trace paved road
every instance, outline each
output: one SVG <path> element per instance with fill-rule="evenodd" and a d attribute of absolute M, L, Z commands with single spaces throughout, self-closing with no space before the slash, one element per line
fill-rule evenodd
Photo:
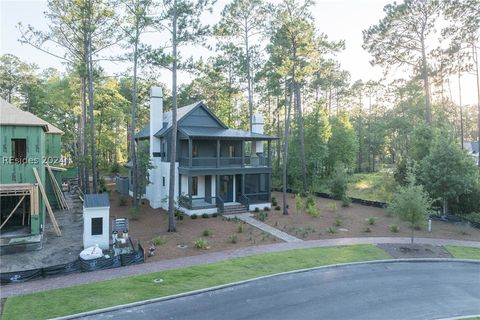
<path fill-rule="evenodd" d="M 155 303 L 94 315 L 82 319 L 206 319 L 210 320 L 223 319 L 350 319 L 410 319 L 435 319 L 465 315 L 480 314 L 480 264 L 460 262 L 394 262 L 390 263 L 362 264 L 327 268 L 257 280 L 236 286 Z"/>

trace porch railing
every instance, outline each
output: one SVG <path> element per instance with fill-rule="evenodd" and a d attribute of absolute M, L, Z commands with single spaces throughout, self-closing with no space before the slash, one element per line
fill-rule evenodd
<path fill-rule="evenodd" d="M 179 197 L 178 203 L 181 207 L 192 210 L 193 209 L 199 209 L 212 208 L 216 207 L 216 197 L 204 198 L 206 197 L 192 197 L 192 199 L 185 195 L 183 195 Z"/>
<path fill-rule="evenodd" d="M 267 203 L 270 201 L 268 192 L 264 192 L 260 193 L 255 193 L 245 194 L 246 198 L 247 196 L 249 200 L 249 203 Z"/>
<path fill-rule="evenodd" d="M 242 164 L 242 157 L 220 157 L 218 162 L 216 157 L 193 157 L 191 167 L 204 167 L 208 168 L 223 167 L 233 167 L 252 166 L 256 167 L 258 166 L 263 167 L 270 166 L 270 163 L 268 157 L 260 156 L 262 157 L 257 157 L 245 156 Z M 190 167 L 190 162 L 188 157 L 182 157 L 179 161 L 180 167 Z"/>
<path fill-rule="evenodd" d="M 248 210 L 249 210 L 250 201 L 248 197 L 244 194 L 243 193 L 238 197 L 238 201 Z"/>

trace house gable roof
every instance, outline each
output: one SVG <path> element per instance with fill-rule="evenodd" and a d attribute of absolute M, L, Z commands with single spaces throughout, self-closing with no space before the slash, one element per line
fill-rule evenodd
<path fill-rule="evenodd" d="M 214 114 L 208 108 L 203 101 L 199 101 L 194 103 L 177 109 L 177 118 L 178 126 L 180 127 L 183 121 L 193 114 L 196 110 L 200 109 L 210 116 L 212 120 L 218 124 L 221 128 L 227 128 L 227 126 Z M 172 123 L 172 114 L 171 110 L 163 113 L 163 119 L 164 127 L 154 134 L 157 137 L 161 137 L 171 131 Z M 150 124 L 148 124 L 135 134 L 135 139 L 148 139 L 150 136 Z"/>
<path fill-rule="evenodd" d="M 61 130 L 49 123 L 29 112 L 24 111 L 12 105 L 12 104 L 1 98 L 0 99 L 0 125 L 25 126 L 38 126 L 43 128 L 46 133 L 59 134 L 64 134 Z"/>

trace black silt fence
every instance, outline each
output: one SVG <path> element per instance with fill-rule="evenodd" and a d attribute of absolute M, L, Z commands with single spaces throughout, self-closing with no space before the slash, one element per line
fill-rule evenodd
<path fill-rule="evenodd" d="M 0 273 L 0 283 L 3 285 L 24 282 L 40 278 L 44 278 L 75 273 L 97 271 L 131 265 L 140 264 L 145 262 L 145 254 L 144 249 L 139 242 L 137 249 L 133 253 L 111 256 L 108 258 L 102 257 L 91 260 L 84 260 L 80 258 L 69 263 L 46 267 L 35 269 L 2 273 Z M 130 240 L 133 249 L 134 248 L 133 244 Z"/>

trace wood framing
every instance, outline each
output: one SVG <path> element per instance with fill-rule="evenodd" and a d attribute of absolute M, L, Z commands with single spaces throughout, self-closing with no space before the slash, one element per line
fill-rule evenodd
<path fill-rule="evenodd" d="M 0 231 L 3 227 L 8 221 L 14 213 L 18 208 L 23 201 L 25 199 L 26 195 L 23 195 L 17 204 L 5 220 L 0 226 Z"/>
<path fill-rule="evenodd" d="M 34 173 L 36 179 L 46 207 L 53 225 L 54 229 L 55 232 L 57 236 L 61 236 L 61 232 L 53 212 L 49 202 L 44 188 L 40 178 L 38 174 L 38 172 L 34 166 L 32 169 Z"/>
<path fill-rule="evenodd" d="M 49 174 L 55 195 L 59 203 L 61 208 L 69 210 L 70 209 L 67 202 L 65 197 L 59 185 L 58 184 L 56 179 L 53 173 L 51 168 L 47 162 L 45 165 Z"/>

